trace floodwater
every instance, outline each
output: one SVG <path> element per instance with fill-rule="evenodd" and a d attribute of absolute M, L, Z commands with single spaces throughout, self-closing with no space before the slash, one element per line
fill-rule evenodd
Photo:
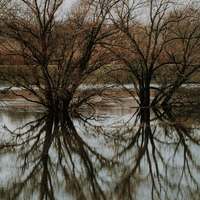
<path fill-rule="evenodd" d="M 79 117 L 52 113 L 47 113 L 36 107 L 30 111 L 15 108 L 1 109 L 0 114 L 0 193 L 0 200 L 36 200 L 41 199 L 74 200 L 136 200 L 162 199 L 167 200 L 198 200 L 200 196 L 199 188 L 200 184 L 200 113 L 197 108 L 177 108 L 167 112 L 160 110 L 142 110 L 135 108 L 134 101 L 130 98 L 123 98 L 118 101 L 106 101 L 96 107 L 96 113 L 85 107 Z"/>

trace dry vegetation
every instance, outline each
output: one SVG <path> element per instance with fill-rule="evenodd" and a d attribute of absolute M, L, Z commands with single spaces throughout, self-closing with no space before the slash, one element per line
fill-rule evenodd
<path fill-rule="evenodd" d="M 37 103 L 41 104 L 50 109 L 61 109 L 68 108 L 78 87 L 83 83 L 89 84 L 104 83 L 115 83 L 120 84 L 129 83 L 133 84 L 138 97 L 137 102 L 141 107 L 154 106 L 158 104 L 167 105 L 171 103 L 176 92 L 183 84 L 198 79 L 197 75 L 200 65 L 199 49 L 200 45 L 200 10 L 192 5 L 192 1 L 181 6 L 179 1 L 163 0 L 137 1 L 131 0 L 81 0 L 64 19 L 60 14 L 60 9 L 64 5 L 62 0 L 29 1 L 21 0 L 19 4 L 3 4 L 5 12 L 1 18 L 2 29 L 1 34 L 0 55 L 1 73 L 1 77 L 13 86 L 18 86 L 29 91 L 38 99 Z M 150 100 L 151 91 L 157 94 L 154 99 Z M 159 87 L 152 87 L 152 83 L 159 83 Z"/>

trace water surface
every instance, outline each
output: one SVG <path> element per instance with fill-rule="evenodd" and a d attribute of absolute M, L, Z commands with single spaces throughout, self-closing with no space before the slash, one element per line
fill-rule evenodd
<path fill-rule="evenodd" d="M 104 199 L 122 200 L 131 199 L 147 200 L 152 199 L 167 199 L 171 200 L 178 199 L 199 199 L 200 173 L 200 158 L 199 154 L 200 130 L 200 116 L 197 108 L 179 108 L 166 112 L 159 110 L 143 110 L 135 108 L 133 100 L 129 98 L 123 98 L 119 101 L 108 101 L 97 105 L 95 114 L 87 109 L 83 109 L 81 117 L 51 113 L 46 113 L 40 109 L 35 109 L 29 112 L 19 109 L 1 109 L 0 116 L 1 135 L 0 144 L 0 199 L 20 199 L 24 200 L 49 199 L 68 200 L 85 199 L 89 200 Z"/>

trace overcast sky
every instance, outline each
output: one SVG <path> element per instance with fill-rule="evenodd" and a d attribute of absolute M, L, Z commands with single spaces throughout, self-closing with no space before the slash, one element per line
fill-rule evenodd
<path fill-rule="evenodd" d="M 77 3 L 78 3 L 79 0 L 64 0 L 63 5 L 61 7 L 61 11 L 60 9 L 61 13 L 59 15 L 61 16 L 66 15 L 69 10 L 70 12 L 70 9 L 72 6 L 73 5 Z"/>
<path fill-rule="evenodd" d="M 78 1 L 76 0 L 64 0 L 64 6 L 68 9 L 74 4 Z"/>

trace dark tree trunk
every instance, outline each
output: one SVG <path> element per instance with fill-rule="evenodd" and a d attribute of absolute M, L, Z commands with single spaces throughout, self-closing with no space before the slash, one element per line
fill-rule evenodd
<path fill-rule="evenodd" d="M 70 104 L 73 97 L 73 94 L 66 89 L 61 89 L 56 91 L 55 91 L 53 95 L 51 95 L 51 99 L 49 99 L 48 104 L 49 104 L 48 106 L 51 111 L 56 112 L 68 112 L 69 110 Z"/>
<path fill-rule="evenodd" d="M 140 90 L 139 94 L 140 106 L 142 108 L 149 108 L 150 106 L 150 79 L 148 75 L 147 76 L 145 79 L 145 82 L 144 83 L 140 85 Z"/>

